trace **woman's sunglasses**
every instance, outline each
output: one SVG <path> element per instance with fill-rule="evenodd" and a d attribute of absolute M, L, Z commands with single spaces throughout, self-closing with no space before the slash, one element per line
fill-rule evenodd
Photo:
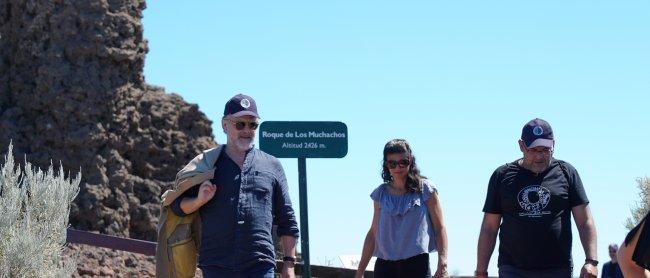
<path fill-rule="evenodd" d="M 403 159 L 398 161 L 390 160 L 386 161 L 385 164 L 389 169 L 395 169 L 399 164 L 400 168 L 405 168 L 410 165 L 410 161 L 407 159 Z"/>

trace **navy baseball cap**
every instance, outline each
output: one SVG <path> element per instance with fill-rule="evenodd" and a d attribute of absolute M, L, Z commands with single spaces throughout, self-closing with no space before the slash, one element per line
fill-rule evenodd
<path fill-rule="evenodd" d="M 552 129 L 549 123 L 544 120 L 536 118 L 527 123 L 523 128 L 521 138 L 528 149 L 529 148 L 533 148 L 539 146 L 553 148 L 554 144 L 554 137 Z"/>
<path fill-rule="evenodd" d="M 260 118 L 258 114 L 256 104 L 253 98 L 249 96 L 241 94 L 237 94 L 230 99 L 226 104 L 224 110 L 224 118 L 229 116 L 234 117 L 239 117 L 247 115 L 257 117 L 255 118 Z"/>

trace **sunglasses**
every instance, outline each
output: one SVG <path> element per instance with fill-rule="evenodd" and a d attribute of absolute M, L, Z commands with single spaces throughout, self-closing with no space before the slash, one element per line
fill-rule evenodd
<path fill-rule="evenodd" d="M 255 121 L 251 122 L 241 121 L 232 121 L 231 119 L 232 124 L 233 122 L 235 127 L 238 130 L 243 130 L 248 124 L 248 126 L 251 130 L 255 130 L 259 127 L 259 123 Z"/>
<path fill-rule="evenodd" d="M 389 160 L 385 162 L 385 165 L 390 169 L 395 169 L 399 164 L 400 168 L 405 168 L 410 165 L 410 161 L 407 159 L 403 159 L 398 161 L 393 160 Z"/>
<path fill-rule="evenodd" d="M 526 148 L 526 151 L 532 154 L 545 156 L 549 156 L 553 153 L 553 149 L 552 148 L 548 148 L 538 149 L 540 150 L 533 148 Z"/>

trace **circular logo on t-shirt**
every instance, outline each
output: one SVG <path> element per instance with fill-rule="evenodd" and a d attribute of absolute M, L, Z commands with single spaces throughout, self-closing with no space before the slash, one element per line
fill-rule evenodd
<path fill-rule="evenodd" d="M 518 201 L 521 208 L 529 212 L 534 213 L 538 213 L 545 208 L 548 204 L 550 200 L 551 195 L 549 190 L 544 187 L 537 185 L 531 185 L 521 190 L 518 194 Z"/>
<path fill-rule="evenodd" d="M 533 130 L 533 134 L 536 136 L 539 136 L 543 134 L 543 128 L 540 126 L 535 126 Z"/>
<path fill-rule="evenodd" d="M 250 107 L 251 104 L 249 100 L 247 99 L 243 99 L 240 101 L 240 105 L 244 108 L 246 109 Z"/>

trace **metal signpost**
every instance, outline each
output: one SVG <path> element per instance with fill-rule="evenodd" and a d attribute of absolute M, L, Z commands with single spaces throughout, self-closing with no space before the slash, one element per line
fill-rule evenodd
<path fill-rule="evenodd" d="M 309 243 L 308 218 L 306 168 L 306 158 L 342 158 L 347 154 L 348 146 L 347 126 L 341 122 L 333 122 L 283 121 L 266 121 L 261 124 L 259 132 L 260 149 L 278 158 L 298 158 L 300 216 L 301 252 L 303 263 L 303 277 L 311 278 L 309 254 Z"/>

